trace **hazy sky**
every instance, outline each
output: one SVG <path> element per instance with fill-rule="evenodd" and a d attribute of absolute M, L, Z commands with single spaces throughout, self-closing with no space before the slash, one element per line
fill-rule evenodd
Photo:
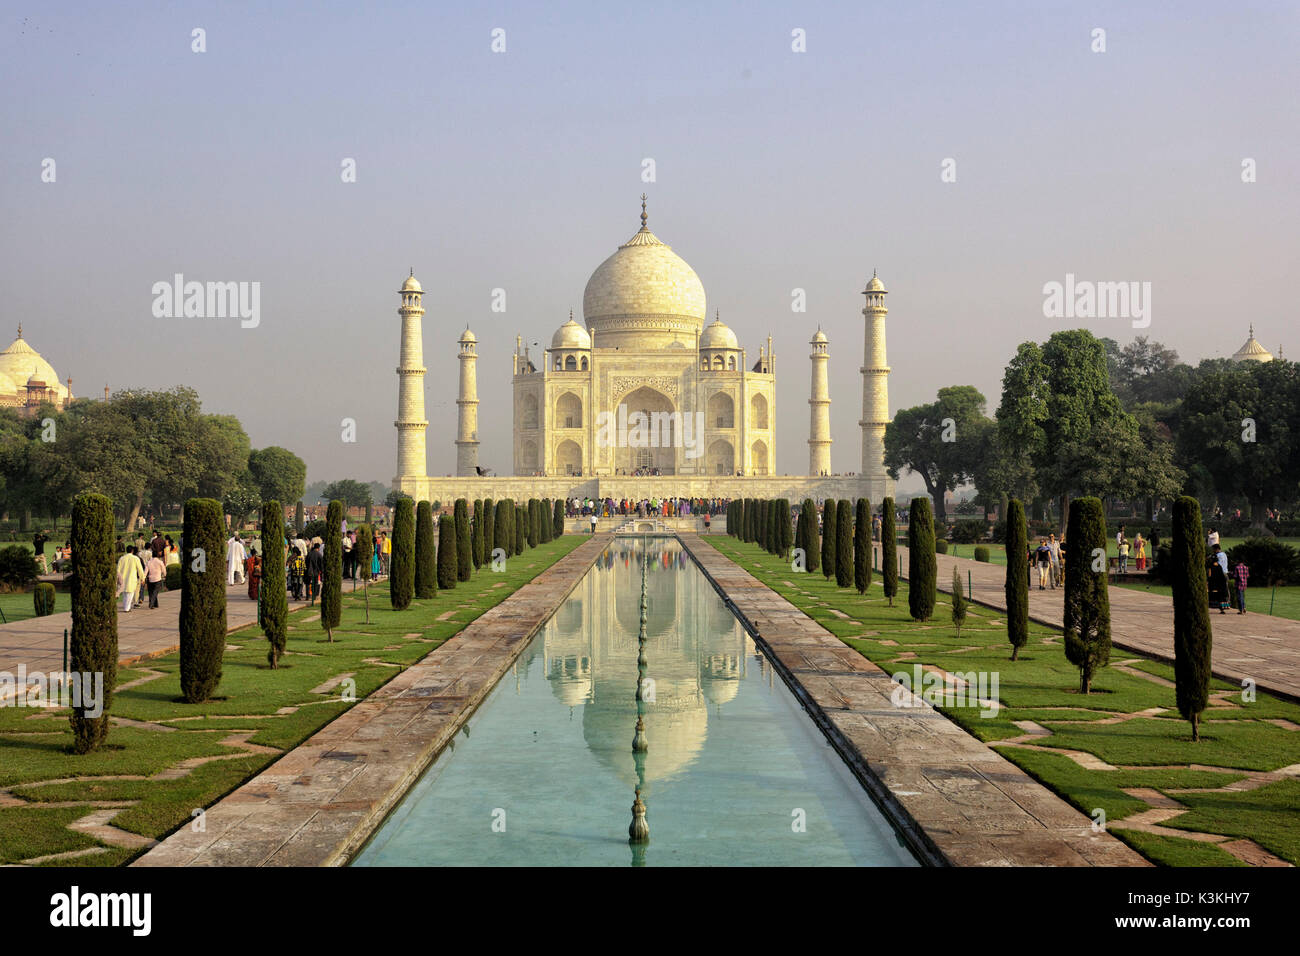
<path fill-rule="evenodd" d="M 975 384 L 996 408 L 1003 367 L 1020 342 L 1081 325 L 1124 342 L 1144 332 L 1191 360 L 1233 353 L 1253 323 L 1266 347 L 1300 356 L 1294 301 L 1300 215 L 1300 3 L 820 4 L 777 4 L 451 4 L 3 4 L 0 23 L 0 348 L 22 321 L 26 337 L 82 395 L 128 386 L 195 386 L 207 410 L 238 414 L 256 446 L 286 445 L 307 460 L 310 479 L 391 479 L 395 469 L 399 286 L 411 266 L 424 286 L 430 475 L 454 471 L 456 339 L 467 322 L 479 336 L 480 462 L 510 473 L 510 355 L 516 333 L 544 344 L 581 301 L 588 275 L 639 227 L 639 193 L 649 193 L 650 227 L 692 266 L 753 360 L 769 331 L 777 343 L 777 471 L 807 471 L 809 336 L 820 322 L 831 342 L 833 467 L 858 470 L 864 285 L 876 267 L 889 290 L 890 411 L 931 400 L 939 386 Z M 1086 280 L 1151 282 L 1151 327 L 1136 331 L 1128 319 L 1046 320 L 1042 285 L 1070 274 Z M 245 330 L 236 318 L 154 318 L 152 286 L 180 271 L 188 280 L 261 282 L 261 325 Z M 357 442 L 341 442 L 342 418 L 357 419 Z M 791 312 L 793 288 L 807 290 L 807 313 Z M 507 312 L 491 312 L 492 289 L 507 290 Z M 341 182 L 343 159 L 356 159 L 357 182 Z M 191 52 L 193 29 L 206 30 L 206 53 Z M 505 30 L 506 53 L 491 52 L 493 28 Z M 944 159 L 956 160 L 956 183 L 940 180 Z M 641 181 L 644 158 L 655 159 L 656 182 Z M 1257 182 L 1242 183 L 1245 158 L 1255 160 Z M 794 29 L 806 31 L 806 52 L 791 51 Z M 1105 53 L 1093 52 L 1093 29 L 1105 29 Z M 44 159 L 55 160 L 56 182 L 42 182 Z"/>

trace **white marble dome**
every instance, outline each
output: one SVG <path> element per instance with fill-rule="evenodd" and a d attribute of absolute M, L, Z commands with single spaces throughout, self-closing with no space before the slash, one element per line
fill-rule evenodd
<path fill-rule="evenodd" d="M 699 340 L 699 349 L 739 349 L 738 340 L 733 330 L 721 322 L 719 317 L 714 322 L 704 329 Z"/>
<path fill-rule="evenodd" d="M 20 328 L 18 336 L 0 355 L 0 374 L 6 381 L 4 388 L 5 395 L 10 391 L 7 382 L 12 380 L 14 389 L 18 388 L 20 384 L 35 379 L 56 390 L 60 398 L 65 398 L 67 394 L 67 387 L 60 383 L 58 374 L 50 364 L 23 339 Z"/>
<path fill-rule="evenodd" d="M 551 348 L 557 350 L 569 349 L 584 350 L 591 348 L 591 337 L 586 328 L 576 322 L 571 315 L 568 321 L 556 330 L 552 339 Z"/>
<path fill-rule="evenodd" d="M 413 273 L 404 282 L 400 292 L 417 292 L 422 293 L 422 287 L 419 281 L 414 278 Z"/>

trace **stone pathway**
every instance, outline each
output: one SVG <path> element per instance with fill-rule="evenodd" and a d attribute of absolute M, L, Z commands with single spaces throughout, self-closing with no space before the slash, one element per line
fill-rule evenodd
<path fill-rule="evenodd" d="M 885 806 L 912 846 L 929 862 L 962 866 L 1146 866 L 1148 861 L 1110 834 L 1093 830 L 1091 820 L 917 697 L 905 708 L 892 703 L 897 687 L 885 673 L 695 534 L 679 533 L 680 539 L 757 640 L 878 802 Z"/>
<path fill-rule="evenodd" d="M 136 860 L 135 866 L 300 866 L 345 865 L 510 667 L 531 638 L 559 606 L 613 538 L 610 534 L 593 536 L 424 658 L 207 810 L 202 834 L 183 827 Z"/>
<path fill-rule="evenodd" d="M 1230 612 L 1226 614 L 1210 614 L 1213 631 L 1212 670 L 1214 676 L 1240 685 L 1243 680 L 1253 680 L 1256 686 L 1300 702 L 1300 622 L 1262 614 Z M 1110 587 L 1109 594 L 1113 645 L 1169 662 L 1173 660 L 1173 609 L 1169 598 L 1121 587 Z M 940 591 L 949 591 L 954 567 L 960 571 L 964 582 L 969 571 L 972 593 L 966 595 L 981 604 L 1005 612 L 1005 567 L 947 555 L 937 555 L 937 584 Z M 1029 615 L 1034 620 L 1059 629 L 1063 624 L 1063 589 L 1038 591 L 1036 584 L 1029 592 Z M 904 578 L 908 565 L 907 548 L 899 546 Z"/>

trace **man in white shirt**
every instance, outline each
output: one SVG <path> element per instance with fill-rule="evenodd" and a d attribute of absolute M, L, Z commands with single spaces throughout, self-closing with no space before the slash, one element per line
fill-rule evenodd
<path fill-rule="evenodd" d="M 238 535 L 232 535 L 228 541 L 226 557 L 228 569 L 228 585 L 232 586 L 236 583 L 244 583 L 244 563 L 247 556 L 243 545 Z"/>
<path fill-rule="evenodd" d="M 1207 549 L 1211 549 L 1220 543 L 1220 537 L 1217 529 L 1212 527 L 1207 536 Z"/>

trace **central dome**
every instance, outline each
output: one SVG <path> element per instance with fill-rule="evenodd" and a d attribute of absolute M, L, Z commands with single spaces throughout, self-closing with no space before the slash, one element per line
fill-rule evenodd
<path fill-rule="evenodd" d="M 586 285 L 583 301 L 584 317 L 595 338 L 595 346 L 641 349 L 660 349 L 676 342 L 692 345 L 702 329 L 706 311 L 705 293 L 701 281 L 688 264 L 648 229 L 644 210 L 641 229 L 595 270 Z"/>

